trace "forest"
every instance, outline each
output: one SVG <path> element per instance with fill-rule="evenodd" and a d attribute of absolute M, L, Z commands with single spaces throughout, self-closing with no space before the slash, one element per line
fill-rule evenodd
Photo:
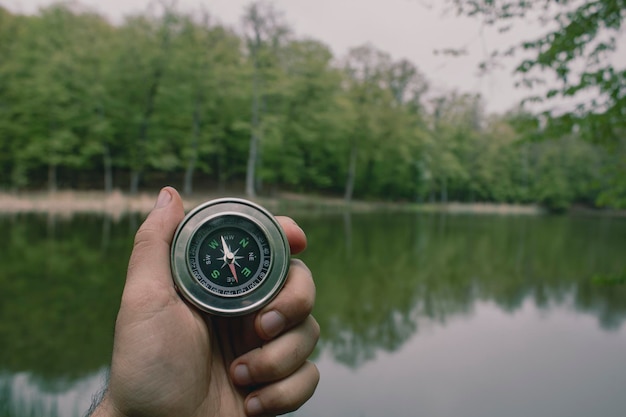
<path fill-rule="evenodd" d="M 188 194 L 203 190 L 236 190 L 250 197 L 287 192 L 365 200 L 407 202 L 450 202 L 535 203 L 559 212 L 574 205 L 617 208 L 626 207 L 626 140 L 623 120 L 615 129 L 607 129 L 606 120 L 595 123 L 595 131 L 580 123 L 557 123 L 521 105 L 500 114 L 488 114 L 481 96 L 460 91 L 433 94 L 428 81 L 415 63 L 395 57 L 368 44 L 353 47 L 345 56 L 335 56 L 327 45 L 314 39 L 298 36 L 278 11 L 264 3 L 253 3 L 242 12 L 242 28 L 224 27 L 207 10 L 185 13 L 160 5 L 116 24 L 77 3 L 50 5 L 32 16 L 12 13 L 0 6 L 0 192 L 71 189 L 121 190 L 133 195 L 150 186 L 173 185 Z"/>

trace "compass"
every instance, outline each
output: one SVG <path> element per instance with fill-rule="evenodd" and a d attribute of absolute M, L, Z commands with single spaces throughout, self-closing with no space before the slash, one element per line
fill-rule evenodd
<path fill-rule="evenodd" d="M 223 316 L 239 316 L 259 309 L 270 301 L 283 286 L 288 270 L 290 255 L 289 243 L 280 225 L 267 210 L 256 204 L 243 199 L 227 198 L 209 201 L 197 207 L 187 214 L 176 230 L 171 248 L 171 264 L 174 281 L 180 294 L 196 307 L 206 312 Z"/>

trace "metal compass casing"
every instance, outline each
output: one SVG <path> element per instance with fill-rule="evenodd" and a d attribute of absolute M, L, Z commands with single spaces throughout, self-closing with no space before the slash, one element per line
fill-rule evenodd
<path fill-rule="evenodd" d="M 282 287 L 286 279 L 290 257 L 289 243 L 280 225 L 268 211 L 260 206 L 244 199 L 225 198 L 206 202 L 188 213 L 176 230 L 171 248 L 171 267 L 174 281 L 180 294 L 197 308 L 212 314 L 224 316 L 238 316 L 258 310 L 271 301 Z"/>

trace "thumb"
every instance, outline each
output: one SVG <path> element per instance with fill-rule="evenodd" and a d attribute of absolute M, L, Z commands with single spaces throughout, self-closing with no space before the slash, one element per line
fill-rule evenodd
<path fill-rule="evenodd" d="M 177 227 L 184 216 L 184 210 L 182 200 L 177 191 L 171 187 L 165 187 L 160 192 L 154 207 L 136 234 L 132 253 L 130 258 L 124 295 L 128 296 L 134 293 L 139 296 L 148 297 L 155 294 L 153 291 L 164 293 L 163 289 L 173 289 L 173 285 L 170 267 L 170 245 Z"/>

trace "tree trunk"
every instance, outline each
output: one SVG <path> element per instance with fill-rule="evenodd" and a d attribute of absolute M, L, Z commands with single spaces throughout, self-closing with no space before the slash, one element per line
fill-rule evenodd
<path fill-rule="evenodd" d="M 145 110 L 143 116 L 140 126 L 139 132 L 136 145 L 136 158 L 134 166 L 132 168 L 130 184 L 130 194 L 135 195 L 137 194 L 140 177 L 143 170 L 146 156 L 145 151 L 151 119 L 154 109 L 155 99 L 158 89 L 161 76 L 161 69 L 157 68 L 155 71 L 153 82 L 150 87 L 148 93 Z"/>
<path fill-rule="evenodd" d="M 354 144 L 351 149 L 349 163 L 348 172 L 345 189 L 345 193 L 344 198 L 346 202 L 350 202 L 352 200 L 356 173 L 357 153 L 358 149 Z"/>
<path fill-rule="evenodd" d="M 199 144 L 201 103 L 202 100 L 200 91 L 198 93 L 194 107 L 193 118 L 192 136 L 191 147 L 191 153 L 189 157 L 184 177 L 183 192 L 186 195 L 190 195 L 193 191 L 193 176 L 197 160 L 198 148 Z"/>
<path fill-rule="evenodd" d="M 131 171 L 130 182 L 130 187 L 129 191 L 131 195 L 136 195 L 138 192 L 138 190 L 141 174 L 140 170 L 135 169 Z"/>
<path fill-rule="evenodd" d="M 170 27 L 168 26 L 171 22 L 169 11 L 166 11 L 163 24 L 167 26 L 162 36 L 160 54 L 155 65 L 146 98 L 146 102 L 143 113 L 136 144 L 136 159 L 133 166 L 131 167 L 130 194 L 135 195 L 138 190 L 139 181 L 145 166 L 145 161 L 146 157 L 145 152 L 147 145 L 149 128 L 150 128 L 152 114 L 154 113 L 156 98 L 165 68 L 165 63 L 170 44 Z"/>
<path fill-rule="evenodd" d="M 224 168 L 228 166 L 228 161 L 225 160 L 227 152 L 224 148 L 225 144 L 225 140 L 221 135 L 214 138 L 217 149 L 215 160 L 213 164 L 216 171 L 217 181 L 217 189 L 220 194 L 224 192 L 226 183 L 227 173 Z"/>
<path fill-rule="evenodd" d="M 255 188 L 256 180 L 256 166 L 258 158 L 260 138 L 259 136 L 260 126 L 260 112 L 259 71 L 255 56 L 255 69 L 253 79 L 253 96 L 252 109 L 251 132 L 247 165 L 246 178 L 246 187 L 245 192 L 247 197 L 252 198 L 256 196 Z"/>
<path fill-rule="evenodd" d="M 49 163 L 48 170 L 48 190 L 50 193 L 54 193 L 58 190 L 57 183 L 57 168 L 56 164 L 52 163 Z"/>
<path fill-rule="evenodd" d="M 259 172 L 262 168 L 262 155 L 261 138 L 260 134 L 258 138 L 259 139 L 257 144 L 255 172 Z M 258 193 L 263 191 L 263 177 L 255 174 L 255 193 L 259 194 Z"/>
<path fill-rule="evenodd" d="M 441 203 L 446 204 L 448 200 L 447 183 L 447 179 L 445 176 L 443 179 L 441 190 Z"/>
<path fill-rule="evenodd" d="M 522 160 L 522 181 L 524 193 L 524 198 L 529 198 L 528 192 L 529 186 L 529 168 L 530 164 L 529 159 L 529 144 L 524 144 L 521 148 L 521 154 L 520 156 Z"/>
<path fill-rule="evenodd" d="M 256 133 L 253 130 L 250 140 L 248 161 L 247 164 L 246 183 L 246 187 L 245 191 L 247 197 L 252 198 L 256 196 L 255 189 L 255 185 L 256 181 L 255 176 L 256 163 L 258 150 L 258 145 L 259 139 Z"/>
<path fill-rule="evenodd" d="M 108 144 L 105 144 L 104 147 L 103 157 L 104 173 L 104 189 L 106 194 L 110 194 L 112 192 L 113 188 L 112 162 L 112 159 L 110 154 L 110 150 Z"/>
<path fill-rule="evenodd" d="M 191 195 L 193 191 L 193 177 L 195 162 L 195 158 L 191 157 L 188 163 L 188 165 L 185 171 L 183 189 L 183 193 L 186 195 Z"/>

